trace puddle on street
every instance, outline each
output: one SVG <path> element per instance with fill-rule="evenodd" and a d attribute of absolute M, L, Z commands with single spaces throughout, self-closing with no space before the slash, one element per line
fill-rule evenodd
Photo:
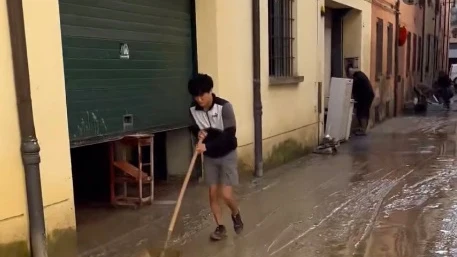
<path fill-rule="evenodd" d="M 400 257 L 437 256 L 457 256 L 457 203 L 451 203 L 457 194 L 453 193 L 457 183 L 457 170 L 455 166 L 455 143 L 447 141 L 436 145 L 421 146 L 417 145 L 416 151 L 410 151 L 411 155 L 415 152 L 417 156 L 424 154 L 424 149 L 428 149 L 427 153 L 436 155 L 420 167 L 413 167 L 414 171 L 409 174 L 401 181 L 391 188 L 389 193 L 385 195 L 378 213 L 376 215 L 372 229 L 366 238 L 355 237 L 361 239 L 354 248 L 350 239 L 344 248 L 340 243 L 333 246 L 340 249 L 335 249 L 331 256 L 354 256 L 379 257 L 383 256 Z M 413 140 L 409 139 L 411 143 L 419 140 Z M 400 151 L 401 155 L 406 152 Z M 351 234 L 350 238 L 355 236 Z"/>
<path fill-rule="evenodd" d="M 348 201 L 344 202 L 344 193 L 339 195 L 344 205 L 333 209 L 333 216 L 313 228 L 314 232 L 300 239 L 296 246 L 289 246 L 289 252 L 273 252 L 273 256 L 289 257 L 308 256 L 319 256 L 342 257 L 348 256 L 383 257 L 457 256 L 457 204 L 450 203 L 457 195 L 453 196 L 455 187 L 457 187 L 456 150 L 455 141 L 448 140 L 442 129 L 421 129 L 431 134 L 425 134 L 385 136 L 374 136 L 372 141 L 382 142 L 369 146 L 361 144 L 352 147 L 355 161 L 353 167 L 356 171 L 350 178 L 352 191 L 358 194 L 346 194 Z M 382 162 L 381 167 L 376 167 L 376 162 Z"/>

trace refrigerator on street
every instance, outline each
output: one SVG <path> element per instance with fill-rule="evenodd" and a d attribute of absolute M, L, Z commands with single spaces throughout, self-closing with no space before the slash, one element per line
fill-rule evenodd
<path fill-rule="evenodd" d="M 335 140 L 340 142 L 349 140 L 354 105 L 354 101 L 352 99 L 352 91 L 353 81 L 352 79 L 344 78 L 332 77 L 330 83 L 328 109 L 327 115 L 327 119 L 325 131 L 325 135 L 329 135 Z"/>

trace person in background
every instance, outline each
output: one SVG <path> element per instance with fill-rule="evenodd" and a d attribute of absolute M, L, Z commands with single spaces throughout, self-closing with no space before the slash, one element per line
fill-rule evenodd
<path fill-rule="evenodd" d="M 371 106 L 375 96 L 371 83 L 369 79 L 366 74 L 359 70 L 355 69 L 352 65 L 348 65 L 347 68 L 346 73 L 349 78 L 353 79 L 352 95 L 355 102 L 354 106 L 356 111 L 356 116 L 359 123 L 360 127 L 355 133 L 355 135 L 366 135 L 370 114 Z"/>
<path fill-rule="evenodd" d="M 435 87 L 439 97 L 442 99 L 444 107 L 448 110 L 450 109 L 450 100 L 453 96 L 453 93 L 451 88 L 452 84 L 452 82 L 449 77 L 444 71 L 440 71 L 438 77 L 437 81 L 435 83 Z"/>

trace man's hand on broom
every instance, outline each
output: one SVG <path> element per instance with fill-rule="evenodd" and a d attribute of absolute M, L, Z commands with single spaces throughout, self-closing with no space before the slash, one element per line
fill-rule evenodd
<path fill-rule="evenodd" d="M 204 130 L 200 130 L 198 134 L 198 139 L 202 141 L 206 138 L 207 134 L 208 133 Z"/>
<path fill-rule="evenodd" d="M 198 134 L 199 142 L 196 147 L 196 151 L 200 154 L 204 153 L 206 150 L 206 145 L 203 143 L 202 143 L 205 138 L 206 138 L 207 134 L 208 133 L 204 130 L 200 130 Z"/>

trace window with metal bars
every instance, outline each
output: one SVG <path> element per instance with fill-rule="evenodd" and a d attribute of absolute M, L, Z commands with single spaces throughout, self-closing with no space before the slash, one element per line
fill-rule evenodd
<path fill-rule="evenodd" d="M 379 79 L 382 74 L 383 70 L 383 33 L 383 20 L 378 18 L 376 25 L 376 79 Z"/>
<path fill-rule="evenodd" d="M 427 49 L 426 53 L 425 68 L 425 72 L 429 72 L 430 67 L 431 51 L 431 34 L 428 34 L 427 37 Z"/>
<path fill-rule="evenodd" d="M 293 18 L 294 10 L 294 0 L 268 0 L 269 8 L 269 22 L 268 26 L 269 30 L 269 75 L 272 77 L 291 77 L 295 75 L 294 58 L 294 16 Z"/>
<path fill-rule="evenodd" d="M 422 38 L 420 35 L 418 38 L 418 45 L 417 62 L 417 71 L 420 72 L 422 68 L 422 59 L 423 55 L 422 46 Z"/>
<path fill-rule="evenodd" d="M 417 67 L 416 64 L 417 66 L 417 35 L 415 34 L 413 34 L 413 51 L 412 55 L 413 53 L 412 60 L 412 65 L 411 67 L 413 72 L 415 72 Z"/>
<path fill-rule="evenodd" d="M 411 70 L 411 34 L 412 33 L 408 32 L 407 39 L 407 48 L 406 65 L 406 72 L 408 76 Z"/>
<path fill-rule="evenodd" d="M 393 72 L 393 39 L 394 41 L 393 34 L 393 25 L 392 23 L 388 23 L 387 30 L 387 70 L 386 74 L 387 76 L 391 76 Z"/>
<path fill-rule="evenodd" d="M 434 69 L 435 71 L 438 70 L 438 56 L 440 56 L 440 51 L 438 43 L 440 42 L 438 42 L 438 38 L 439 37 L 435 36 L 435 48 L 434 65 Z"/>

